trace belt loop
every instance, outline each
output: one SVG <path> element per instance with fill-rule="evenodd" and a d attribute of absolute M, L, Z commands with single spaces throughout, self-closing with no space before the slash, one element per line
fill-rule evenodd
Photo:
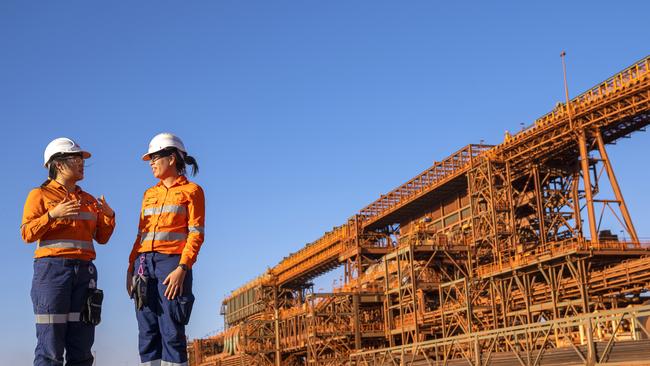
<path fill-rule="evenodd" d="M 151 255 L 151 259 L 150 263 L 151 269 L 155 274 L 156 268 L 156 260 L 158 260 L 159 253 L 157 252 L 152 252 Z"/>

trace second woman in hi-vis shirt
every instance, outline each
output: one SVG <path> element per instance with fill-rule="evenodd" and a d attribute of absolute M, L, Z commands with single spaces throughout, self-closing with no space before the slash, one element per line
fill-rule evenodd
<path fill-rule="evenodd" d="M 163 133 L 152 138 L 148 152 L 141 158 L 149 162 L 153 175 L 160 181 L 146 191 L 143 198 L 137 237 L 130 255 L 127 276 L 127 291 L 135 299 L 139 334 L 139 351 L 142 365 L 187 365 L 185 326 L 189 321 L 194 299 L 192 292 L 192 268 L 204 239 L 205 202 L 202 188 L 185 177 L 186 165 L 191 165 L 193 174 L 199 170 L 196 160 L 188 155 L 182 140 L 173 134 Z"/>

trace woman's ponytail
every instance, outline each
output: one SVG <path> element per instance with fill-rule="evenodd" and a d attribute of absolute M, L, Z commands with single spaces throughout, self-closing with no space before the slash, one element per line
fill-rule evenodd
<path fill-rule="evenodd" d="M 195 176 L 199 171 L 199 167 L 197 162 L 195 158 L 191 156 L 187 155 L 185 155 L 184 160 L 185 163 L 192 166 L 192 176 Z"/>
<path fill-rule="evenodd" d="M 176 148 L 167 148 L 176 158 L 176 169 L 178 174 L 185 175 L 186 173 L 186 165 L 192 165 L 192 176 L 194 176 L 198 173 L 199 169 L 198 164 L 195 158 L 186 154 L 186 153 L 180 151 Z"/>

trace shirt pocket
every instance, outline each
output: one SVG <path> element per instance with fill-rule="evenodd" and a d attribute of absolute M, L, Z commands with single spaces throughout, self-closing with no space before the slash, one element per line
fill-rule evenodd
<path fill-rule="evenodd" d="M 54 231 L 52 230 L 58 229 L 64 226 L 71 225 L 72 220 L 71 220 L 67 218 L 58 218 L 56 219 L 51 219 L 51 223 L 49 229 L 49 231 Z M 48 200 L 44 202 L 44 205 L 48 213 L 52 211 L 61 201 L 62 200 Z"/>
<path fill-rule="evenodd" d="M 172 194 L 165 202 L 161 209 L 160 224 L 166 226 L 176 227 L 186 225 L 187 223 L 187 200 L 183 194 Z"/>
<path fill-rule="evenodd" d="M 44 201 L 44 206 L 47 212 L 51 212 L 60 202 L 61 201 L 53 200 L 46 200 L 48 201 Z"/>
<path fill-rule="evenodd" d="M 154 196 L 152 197 L 146 197 L 143 199 L 142 210 L 142 214 L 145 219 L 158 213 L 158 198 Z"/>
<path fill-rule="evenodd" d="M 81 230 L 86 230 L 90 235 L 94 237 L 94 233 L 97 226 L 97 222 L 100 218 L 100 214 L 101 214 L 96 201 L 88 198 L 81 199 L 81 208 L 78 216 L 73 219 L 73 226 Z"/>

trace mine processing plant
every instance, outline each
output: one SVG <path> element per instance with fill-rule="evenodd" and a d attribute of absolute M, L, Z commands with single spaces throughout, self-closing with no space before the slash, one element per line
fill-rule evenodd
<path fill-rule="evenodd" d="M 558 365 L 585 364 L 650 365 L 650 243 L 640 241 L 607 151 L 608 144 L 623 142 L 650 123 L 650 55 L 537 119 L 533 124 L 496 145 L 467 145 L 367 206 L 345 222 L 289 256 L 257 278 L 232 292 L 222 303 L 225 331 L 209 338 L 193 340 L 189 345 L 191 366 L 456 365 Z M 311 280 L 337 267 L 344 271 L 344 282 L 327 293 L 315 293 Z M 637 169 L 650 169 L 645 157 L 635 156 Z"/>

